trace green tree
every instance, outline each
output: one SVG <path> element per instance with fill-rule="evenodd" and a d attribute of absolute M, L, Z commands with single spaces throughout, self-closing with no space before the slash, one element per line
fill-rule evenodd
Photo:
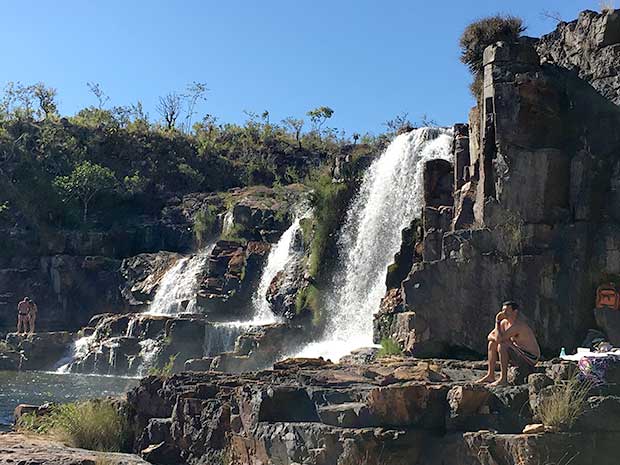
<path fill-rule="evenodd" d="M 77 165 L 69 175 L 57 177 L 54 181 L 54 185 L 68 198 L 76 199 L 81 202 L 83 210 L 83 221 L 85 222 L 87 218 L 89 205 L 95 196 L 104 191 L 113 189 L 116 184 L 116 180 L 114 172 L 108 168 L 87 161 L 83 161 Z"/>
<path fill-rule="evenodd" d="M 333 116 L 334 110 L 329 107 L 325 106 L 321 106 L 307 112 L 307 114 L 310 118 L 316 130 L 320 135 L 322 128 L 323 124 L 330 118 Z"/>
<path fill-rule="evenodd" d="M 293 133 L 300 150 L 302 147 L 301 138 L 301 134 L 303 129 L 304 123 L 304 119 L 297 119 L 292 117 L 288 117 L 282 121 Z"/>
<path fill-rule="evenodd" d="M 34 98 L 37 100 L 39 108 L 39 117 L 46 119 L 52 116 L 57 116 L 58 114 L 56 100 L 57 92 L 55 88 L 47 87 L 44 83 L 40 82 L 31 86 Z"/>

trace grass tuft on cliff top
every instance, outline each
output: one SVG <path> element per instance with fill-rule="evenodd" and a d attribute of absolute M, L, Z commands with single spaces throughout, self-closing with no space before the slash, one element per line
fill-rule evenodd
<path fill-rule="evenodd" d="M 510 15 L 502 16 L 504 15 L 497 15 L 483 18 L 473 22 L 466 27 L 460 38 L 459 44 L 461 48 L 461 61 L 468 66 L 471 72 L 475 74 L 480 74 L 483 69 L 483 54 L 486 47 L 500 41 L 515 42 L 526 29 L 521 18 Z"/>
<path fill-rule="evenodd" d="M 54 406 L 48 415 L 38 416 L 33 413 L 22 416 L 17 423 L 17 430 L 26 431 L 53 436 L 71 446 L 92 450 L 111 452 L 119 452 L 128 450 L 128 443 L 131 437 L 131 431 L 125 417 L 116 406 L 107 401 L 93 400 L 94 401 L 75 402 Z"/>

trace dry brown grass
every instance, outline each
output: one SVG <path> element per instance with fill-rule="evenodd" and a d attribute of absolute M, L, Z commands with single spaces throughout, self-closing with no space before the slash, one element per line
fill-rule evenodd
<path fill-rule="evenodd" d="M 545 426 L 562 430 L 570 429 L 578 418 L 582 413 L 584 409 L 586 401 L 593 386 L 593 382 L 586 380 L 582 381 L 575 375 L 569 379 L 558 382 L 554 387 L 553 392 L 544 398 L 540 403 L 536 410 L 537 415 Z"/>

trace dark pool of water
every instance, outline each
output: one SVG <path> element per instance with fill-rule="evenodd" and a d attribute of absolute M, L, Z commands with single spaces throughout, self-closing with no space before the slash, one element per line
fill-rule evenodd
<path fill-rule="evenodd" d="M 0 371 L 0 431 L 10 429 L 13 419 L 13 413 L 16 406 L 22 403 L 39 405 L 48 402 L 67 402 L 123 394 L 138 384 L 138 380 L 133 378 L 125 378 L 119 377 L 41 372 L 6 372 Z"/>

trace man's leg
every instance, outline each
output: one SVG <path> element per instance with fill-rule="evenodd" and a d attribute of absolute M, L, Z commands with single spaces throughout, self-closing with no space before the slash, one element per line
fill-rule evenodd
<path fill-rule="evenodd" d="M 498 345 L 499 358 L 500 362 L 500 376 L 498 380 L 492 383 L 492 385 L 502 385 L 507 384 L 507 374 L 509 362 L 509 355 L 507 343 L 503 343 Z"/>
<path fill-rule="evenodd" d="M 487 383 L 495 381 L 495 369 L 497 361 L 498 355 L 498 343 L 495 341 L 488 341 L 488 368 L 487 375 L 475 382 L 478 383 Z"/>
<path fill-rule="evenodd" d="M 30 331 L 31 334 L 35 332 L 35 326 L 36 316 L 34 315 L 29 315 Z"/>

